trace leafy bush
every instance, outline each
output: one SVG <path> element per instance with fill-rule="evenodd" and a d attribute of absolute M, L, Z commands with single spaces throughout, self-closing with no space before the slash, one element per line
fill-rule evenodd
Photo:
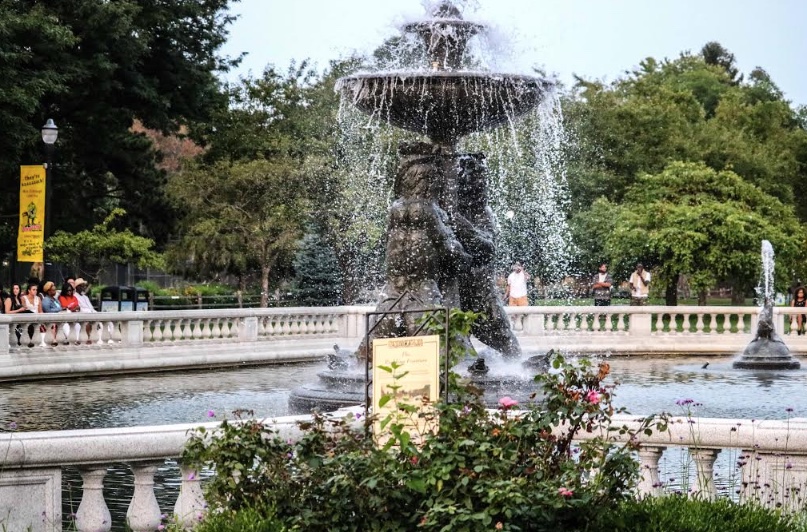
<path fill-rule="evenodd" d="M 627 431 L 626 427 L 612 429 L 612 387 L 602 384 L 610 368 L 604 363 L 594 368 L 587 360 L 573 365 L 558 357 L 553 360 L 554 371 L 536 378 L 545 395 L 542 405 L 516 411 L 514 400 L 503 398 L 499 410 L 489 411 L 477 396 L 465 394 L 467 400 L 458 404 L 436 404 L 430 413 L 413 413 L 410 405 L 400 405 L 400 409 L 382 421 L 386 444 L 377 445 L 371 431 L 373 420 L 358 419 L 360 415 L 337 418 L 315 414 L 310 422 L 301 423 L 302 436 L 296 441 L 285 441 L 260 421 L 250 419 L 226 422 L 212 434 L 201 429 L 191 438 L 182 459 L 192 464 L 215 468 L 215 476 L 205 485 L 210 508 L 227 511 L 259 507 L 272 507 L 285 525 L 305 530 L 533 530 L 580 529 L 630 497 L 638 477 L 638 466 L 631 456 L 636 444 L 616 445 L 608 440 L 608 430 Z M 410 416 L 425 417 L 438 426 L 437 432 L 411 435 L 404 419 Z M 601 435 L 576 445 L 571 441 L 585 431 Z M 644 426 L 649 431 L 655 422 L 646 419 Z"/>
<path fill-rule="evenodd" d="M 260 510 L 249 507 L 234 511 L 212 512 L 205 516 L 203 520 L 193 528 L 194 532 L 285 532 L 289 529 L 278 519 L 274 515 L 273 511 L 264 509 Z M 174 524 L 165 529 L 171 532 L 183 532 L 184 528 Z"/>
<path fill-rule="evenodd" d="M 638 501 L 626 501 L 611 511 L 602 514 L 599 521 L 590 523 L 586 530 L 593 531 L 608 530 L 614 532 L 718 532 L 731 531 L 754 532 L 804 532 L 807 528 L 793 516 L 752 504 L 737 504 L 727 499 L 712 501 L 700 499 L 692 499 L 678 495 L 664 497 L 648 498 Z"/>

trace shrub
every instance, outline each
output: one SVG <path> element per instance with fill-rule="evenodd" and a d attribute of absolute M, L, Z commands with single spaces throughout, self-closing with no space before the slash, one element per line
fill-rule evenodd
<path fill-rule="evenodd" d="M 259 509 L 248 507 L 237 511 L 231 510 L 209 513 L 193 528 L 194 532 L 285 532 L 289 529 L 278 519 L 274 516 L 274 512 L 270 509 Z M 186 530 L 177 524 L 170 524 L 164 529 L 170 532 L 181 532 Z"/>
<path fill-rule="evenodd" d="M 648 498 L 638 501 L 627 500 L 611 511 L 601 514 L 599 521 L 590 523 L 586 529 L 591 532 L 605 530 L 616 532 L 718 532 L 731 531 L 754 532 L 804 532 L 807 528 L 793 516 L 752 504 L 737 504 L 727 499 L 712 501 L 700 499 L 691 499 L 677 494 L 668 497 Z"/>
<path fill-rule="evenodd" d="M 301 423 L 302 436 L 296 441 L 285 441 L 260 421 L 249 419 L 223 423 L 213 435 L 200 429 L 190 440 L 182 459 L 194 465 L 215 468 L 215 474 L 205 486 L 211 508 L 227 511 L 259 507 L 273 507 L 283 524 L 305 530 L 549 530 L 582 528 L 630 497 L 638 477 L 638 466 L 631 456 L 636 444 L 616 445 L 609 441 L 608 430 L 628 431 L 624 428 L 612 429 L 611 387 L 603 384 L 609 365 L 593 366 L 585 360 L 573 365 L 558 357 L 553 360 L 555 371 L 536 377 L 545 394 L 541 405 L 515 411 L 515 402 L 504 397 L 498 410 L 489 411 L 477 396 L 466 394 L 463 404 L 434 404 L 433 414 L 415 414 L 409 405 L 401 405 L 397 413 L 382 421 L 386 436 L 384 446 L 376 445 L 371 430 L 373 420 L 358 419 L 360 415 L 336 418 L 316 413 L 310 422 Z M 412 436 L 406 429 L 405 417 L 413 416 L 436 416 L 437 432 Z M 577 445 L 571 442 L 583 431 L 602 434 Z M 646 420 L 644 426 L 649 431 L 654 422 Z"/>

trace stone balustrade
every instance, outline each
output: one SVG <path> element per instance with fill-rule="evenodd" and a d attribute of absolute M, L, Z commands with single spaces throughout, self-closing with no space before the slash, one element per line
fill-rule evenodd
<path fill-rule="evenodd" d="M 374 308 L 367 306 L 192 310 L 170 311 L 0 315 L 0 381 L 153 370 L 315 360 L 332 351 L 335 344 L 348 349 L 356 348 L 364 335 L 366 315 Z M 740 352 L 753 337 L 759 311 L 758 307 L 696 306 L 609 306 L 545 306 L 541 307 L 507 307 L 514 329 L 525 351 L 540 352 L 556 349 L 577 352 L 609 352 L 613 355 L 674 354 L 726 355 Z M 789 307 L 778 307 L 773 310 L 776 326 L 793 354 L 807 354 L 807 336 L 789 335 L 791 318 L 802 311 Z"/>
<path fill-rule="evenodd" d="M 0 523 L 6 530 L 57 531 L 62 529 L 61 477 L 64 468 L 76 468 L 82 479 L 80 502 L 74 516 L 75 530 L 99 532 L 110 530 L 113 524 L 103 493 L 104 479 L 111 464 L 125 463 L 133 473 L 134 491 L 126 516 L 127 527 L 136 532 L 154 531 L 161 522 L 161 511 L 154 494 L 154 474 L 169 459 L 178 460 L 190 431 L 199 425 L 169 425 L 150 427 L 0 434 L 2 464 L 0 468 Z M 686 492 L 710 498 L 716 497 L 715 463 L 722 453 L 729 455 L 728 468 L 736 472 L 735 491 L 740 501 L 754 500 L 767 505 L 794 508 L 803 506 L 802 494 L 807 487 L 807 420 L 765 421 L 695 418 L 671 419 L 668 431 L 638 435 L 641 447 L 637 454 L 642 474 L 639 495 L 658 495 L 675 488 L 660 474 L 660 461 L 665 454 L 677 449 L 686 449 L 689 458 L 680 466 L 691 470 Z M 180 463 L 177 478 L 166 484 L 173 486 L 176 498 L 172 516 L 188 530 L 200 519 L 206 508 L 197 471 Z M 277 418 L 272 424 L 283 439 L 295 439 L 301 435 L 296 423 L 306 416 Z M 621 415 L 614 418 L 614 427 L 627 426 L 636 430 L 640 424 L 636 416 Z M 626 437 L 613 430 L 605 435 L 615 441 L 625 441 Z M 204 425 L 207 430 L 217 427 L 215 422 Z"/>

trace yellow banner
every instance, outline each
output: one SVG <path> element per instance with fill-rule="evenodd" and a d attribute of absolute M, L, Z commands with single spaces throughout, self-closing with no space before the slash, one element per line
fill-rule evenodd
<path fill-rule="evenodd" d="M 46 181 L 46 168 L 42 165 L 20 166 L 20 217 L 19 222 L 17 258 L 18 262 L 43 262 L 43 253 L 45 222 Z"/>

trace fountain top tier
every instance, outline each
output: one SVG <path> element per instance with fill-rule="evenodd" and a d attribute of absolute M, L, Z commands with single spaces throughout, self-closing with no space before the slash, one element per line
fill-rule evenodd
<path fill-rule="evenodd" d="M 529 76 L 463 70 L 463 64 L 472 62 L 466 57 L 468 40 L 486 30 L 484 25 L 464 20 L 459 10 L 451 2 L 442 1 L 432 11 L 429 19 L 405 24 L 401 30 L 420 37 L 425 47 L 429 71 L 419 70 L 361 74 L 344 77 L 338 81 L 336 88 L 360 110 L 395 126 L 426 135 L 437 144 L 453 146 L 462 136 L 510 122 L 540 104 L 546 94 L 552 87 L 552 83 L 546 79 Z"/>

